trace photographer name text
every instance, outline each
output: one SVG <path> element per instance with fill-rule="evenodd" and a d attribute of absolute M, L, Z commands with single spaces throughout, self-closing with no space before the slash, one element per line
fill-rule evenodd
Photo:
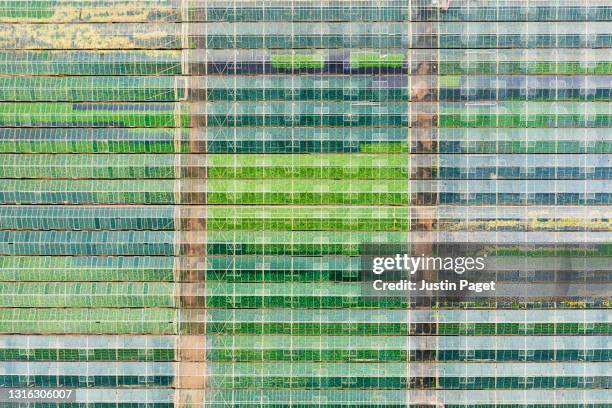
<path fill-rule="evenodd" d="M 434 282 L 430 282 L 423 280 L 415 282 L 408 280 L 403 280 L 395 282 L 388 282 L 381 280 L 376 280 L 371 283 L 375 291 L 398 291 L 445 292 L 454 292 L 469 291 L 479 293 L 496 291 L 496 281 L 482 282 L 473 282 L 463 279 L 458 282 L 452 282 L 445 280 Z"/>

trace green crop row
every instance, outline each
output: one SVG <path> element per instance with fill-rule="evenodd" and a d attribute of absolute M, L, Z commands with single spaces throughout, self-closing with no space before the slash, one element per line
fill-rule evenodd
<path fill-rule="evenodd" d="M 347 390 L 354 389 L 375 391 L 377 390 L 485 390 L 508 389 L 512 390 L 557 389 L 598 389 L 608 384 L 607 377 L 559 376 L 483 376 L 475 377 L 473 381 L 466 381 L 466 377 L 462 376 L 451 377 L 439 376 L 412 377 L 392 375 L 355 376 L 347 374 L 343 377 L 315 375 L 317 376 L 292 375 L 291 377 L 265 374 L 259 376 L 245 375 L 209 376 L 208 381 L 211 387 L 225 389 L 257 389 L 262 388 L 285 389 L 338 389 Z"/>
<path fill-rule="evenodd" d="M 323 218 L 324 219 L 308 218 L 300 218 L 294 217 L 289 219 L 283 218 L 217 218 L 207 217 L 207 230 L 212 231 L 243 230 L 252 230 L 256 231 L 267 230 L 293 231 L 320 230 L 333 230 L 337 231 L 341 230 L 352 231 L 407 231 L 409 227 L 409 220 L 396 218 L 386 219 L 379 218 L 375 219 Z"/>
<path fill-rule="evenodd" d="M 406 56 L 403 54 L 392 53 L 388 54 L 372 53 L 351 53 L 350 58 L 350 62 L 351 68 L 401 68 Z"/>
<path fill-rule="evenodd" d="M 356 322 L 334 323 L 326 323 L 280 322 L 274 323 L 264 322 L 252 323 L 216 322 L 206 324 L 207 333 L 211 335 L 218 334 L 232 335 L 241 334 L 263 334 L 320 335 L 415 335 L 423 334 L 432 335 L 572 335 L 612 335 L 612 324 L 608 323 L 451 323 L 439 323 L 435 324 L 423 323 L 360 323 Z"/>
<path fill-rule="evenodd" d="M 443 114 L 440 114 L 439 123 L 440 127 L 465 127 L 488 128 L 492 127 L 515 128 L 533 128 L 578 127 L 612 127 L 612 115 L 600 114 L 589 114 L 585 115 L 575 114 L 532 114 L 528 115 L 494 114 Z"/>
<path fill-rule="evenodd" d="M 252 193 L 248 192 L 242 193 L 220 193 L 211 192 L 207 193 L 207 204 L 263 205 L 273 205 L 282 204 L 327 205 L 331 204 L 346 205 L 409 205 L 409 193 L 403 193 L 388 192 L 372 193 L 310 193 L 302 192 L 280 193 Z"/>
<path fill-rule="evenodd" d="M 471 75 L 493 75 L 497 74 L 502 75 L 580 75 L 607 75 L 612 74 L 612 61 L 601 61 L 590 64 L 585 64 L 582 62 L 532 62 L 527 63 L 519 62 L 508 62 L 504 61 L 496 62 L 487 62 L 477 61 L 473 62 L 463 61 L 441 61 L 439 67 L 439 71 L 440 75 L 456 75 L 460 74 Z"/>
<path fill-rule="evenodd" d="M 4 164 L 0 169 L 0 178 L 72 178 L 121 179 L 125 178 L 140 179 L 174 179 L 176 176 L 174 168 L 167 166 L 113 166 L 111 165 L 103 167 L 99 166 L 67 166 L 63 167 L 57 166 L 13 166 Z"/>
<path fill-rule="evenodd" d="M 11 1 L 0 1 L 0 17 L 19 18 L 28 18 L 43 19 L 52 17 L 58 4 L 57 1 L 47 0 L 40 0 L 18 1 L 13 0 Z"/>
<path fill-rule="evenodd" d="M 46 126 L 50 125 L 61 126 L 147 127 L 189 127 L 190 118 L 187 113 L 174 113 L 174 104 L 165 105 L 163 110 L 152 110 L 159 105 L 152 105 L 152 109 L 148 110 L 146 106 L 141 106 L 132 104 L 118 105 L 130 108 L 113 110 L 113 104 L 98 105 L 94 104 L 49 103 L 0 103 L 0 125 L 11 126 Z"/>
<path fill-rule="evenodd" d="M 538 350 L 514 350 L 510 349 L 484 350 L 413 350 L 389 349 L 308 349 L 261 349 L 215 349 L 207 351 L 207 360 L 223 362 L 260 362 L 287 361 L 304 362 L 308 361 L 317 362 L 325 361 L 330 362 L 421 362 L 426 361 L 449 362 L 554 362 L 583 361 L 612 361 L 612 350 L 608 349 Z"/>
<path fill-rule="evenodd" d="M 10 309 L 0 309 L 0 333 L 16 334 L 14 333 L 45 334 L 55 333 L 60 334 L 103 334 L 107 333 L 118 334 L 171 334 L 176 333 L 176 310 L 164 308 L 118 309 L 106 309 L 102 308 L 90 309 L 69 309 L 65 308 L 59 309 L 32 309 L 12 308 Z"/>
<path fill-rule="evenodd" d="M 356 256 L 361 254 L 361 243 L 327 243 L 323 242 L 319 244 L 257 244 L 231 243 L 207 244 L 207 255 L 287 255 L 296 256 L 300 255 L 309 256 L 336 255 L 343 255 Z"/>
<path fill-rule="evenodd" d="M 207 100 L 212 101 L 260 101 L 264 100 L 271 101 L 279 100 L 298 101 L 314 101 L 329 100 L 352 101 L 408 101 L 408 90 L 404 88 L 362 89 L 357 88 L 345 89 L 341 88 L 335 89 L 275 88 L 258 89 L 248 88 L 242 88 L 238 92 L 233 89 L 208 88 L 207 93 Z"/>
<path fill-rule="evenodd" d="M 407 179 L 408 175 L 408 170 L 407 166 L 403 168 L 380 167 L 374 166 L 367 168 L 354 166 L 350 167 L 305 167 L 299 167 L 288 165 L 281 167 L 208 167 L 207 177 L 211 179 L 222 178 L 234 178 L 239 179 L 243 178 L 254 179 L 294 178 L 333 179 Z"/>
<path fill-rule="evenodd" d="M 50 60 L 24 62 L 11 60 L 5 57 L 7 62 L 0 61 L 0 74 L 11 75 L 19 74 L 42 75 L 151 75 L 180 75 L 182 72 L 180 57 L 177 57 L 177 61 L 167 62 L 162 61 L 156 62 L 135 61 L 115 62 L 91 61 L 93 62 L 69 62 Z M 40 51 L 41 54 L 45 55 L 45 51 Z M 36 53 L 39 51 L 34 51 L 31 53 Z M 1 50 L 0 56 L 3 56 Z"/>
<path fill-rule="evenodd" d="M 310 68 L 321 69 L 324 65 L 324 56 L 315 54 L 275 54 L 270 57 L 272 67 L 278 69 L 293 69 Z"/>
<path fill-rule="evenodd" d="M 213 308 L 273 308 L 278 307 L 342 309 L 356 308 L 361 309 L 400 309 L 413 308 L 417 306 L 415 301 L 409 301 L 404 298 L 370 298 L 359 296 L 276 296 L 219 296 L 211 295 L 206 298 L 205 302 L 208 307 Z M 432 308 L 443 309 L 468 309 L 479 308 L 516 310 L 555 309 L 567 309 L 580 310 L 606 308 L 612 307 L 612 302 L 606 300 L 589 302 L 578 301 L 571 299 L 559 299 L 555 301 L 540 301 L 520 302 L 516 300 L 504 300 L 494 301 L 485 299 L 476 301 L 446 301 L 432 304 Z M 220 276 L 218 274 L 212 278 Z"/>
<path fill-rule="evenodd" d="M 175 357 L 175 350 L 171 349 L 155 348 L 89 348 L 85 349 L 71 348 L 4 348 L 0 350 L 0 361 L 173 361 Z"/>
<path fill-rule="evenodd" d="M 10 140 L 0 140 L 0 153 L 176 153 L 175 144 L 172 140 L 166 141 L 124 141 L 102 140 L 89 141 L 77 140 Z M 187 152 L 188 147 L 186 143 L 181 143 L 182 151 Z"/>

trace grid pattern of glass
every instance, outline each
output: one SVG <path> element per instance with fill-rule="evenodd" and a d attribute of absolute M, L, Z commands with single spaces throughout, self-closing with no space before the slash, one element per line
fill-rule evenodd
<path fill-rule="evenodd" d="M 76 387 L 77 403 L 59 402 L 53 408 L 288 407 L 309 408 L 443 406 L 451 408 L 606 408 L 612 405 L 610 300 L 556 299 L 543 302 L 461 302 L 423 305 L 399 298 L 362 298 L 358 261 L 362 243 L 435 242 L 610 242 L 612 182 L 612 4 L 607 0 L 73 0 L 16 0 L 0 2 L 0 387 Z"/>
<path fill-rule="evenodd" d="M 576 242 L 609 240 L 610 90 L 611 4 L 594 1 L 382 1 L 208 2 L 200 13 L 208 22 L 193 29 L 207 51 L 196 54 L 206 78 L 198 114 L 204 115 L 208 147 L 207 216 L 207 401 L 211 406 L 390 407 L 443 404 L 448 407 L 609 406 L 609 303 L 571 301 L 450 304 L 426 309 L 396 298 L 374 299 L 360 297 L 358 265 L 360 242 L 450 241 L 499 242 Z"/>
<path fill-rule="evenodd" d="M 182 75 L 181 6 L 174 1 L 117 1 L 13 0 L 0 2 L 0 390 L 6 395 L 6 388 L 76 388 L 76 402 L 30 402 L 29 407 L 94 408 L 128 407 L 167 408 L 175 406 L 179 315 L 175 269 L 177 217 L 175 213 L 180 169 L 176 162 L 188 130 L 185 79 Z M 25 401 L 2 399 L 0 407 L 25 407 Z"/>

